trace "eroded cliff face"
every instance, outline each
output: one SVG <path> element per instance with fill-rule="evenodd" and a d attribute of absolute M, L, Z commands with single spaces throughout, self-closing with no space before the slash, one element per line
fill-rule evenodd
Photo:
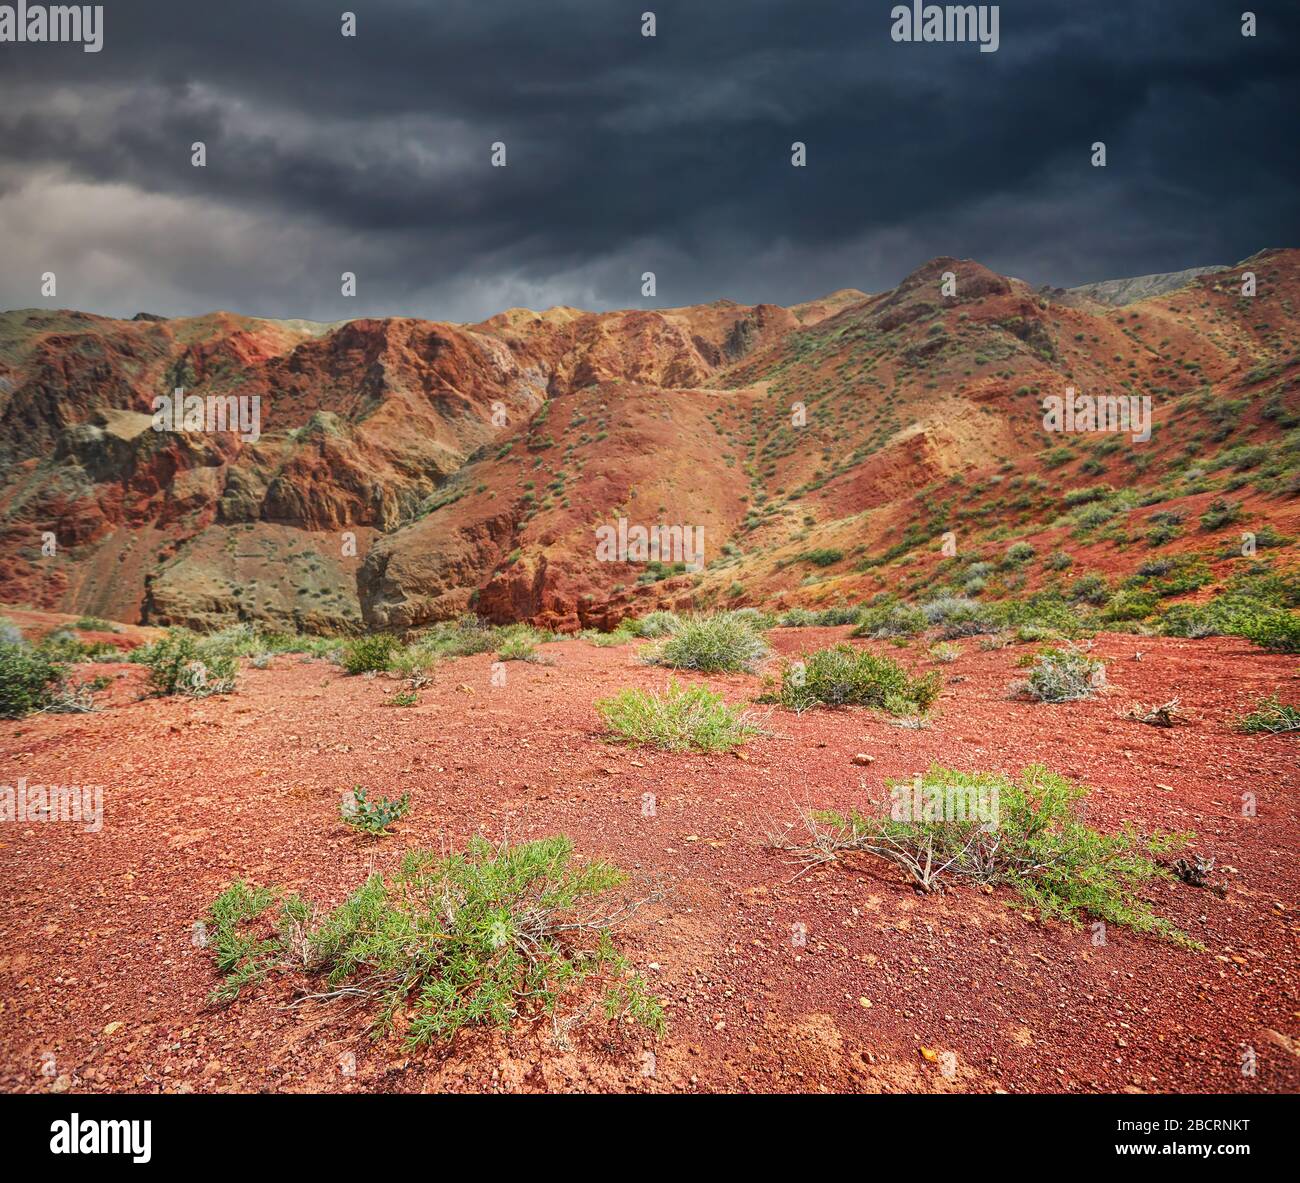
<path fill-rule="evenodd" d="M 722 302 L 682 309 L 604 313 L 510 310 L 472 327 L 398 318 L 327 325 L 259 320 L 221 313 L 194 319 L 117 321 L 73 312 L 0 313 L 0 601 L 142 623 L 215 627 L 240 619 L 311 631 L 412 628 L 472 611 L 495 621 L 526 620 L 562 630 L 607 626 L 648 608 L 753 602 L 826 603 L 887 590 L 865 558 L 929 535 L 942 513 L 959 522 L 996 507 L 1001 481 L 1030 483 L 1001 514 L 1024 536 L 1049 529 L 1060 503 L 1041 494 L 1054 471 L 1045 454 L 1060 441 L 1042 430 L 1041 397 L 1073 386 L 1090 394 L 1156 392 L 1155 422 L 1165 426 L 1142 465 L 1117 476 L 1123 484 L 1157 483 L 1189 441 L 1220 430 L 1217 403 L 1244 404 L 1255 443 L 1281 436 L 1277 401 L 1295 400 L 1297 251 L 1269 251 L 1251 259 L 1271 302 L 1240 301 L 1223 273 L 1197 274 L 1122 308 L 1029 287 L 970 261 L 937 258 L 878 296 L 848 290 L 790 309 Z M 622 519 L 632 527 L 699 530 L 704 568 L 670 549 L 653 560 L 599 554 L 596 531 Z M 154 399 L 179 389 L 199 401 L 199 430 L 154 430 Z M 235 429 L 207 430 L 203 408 L 229 407 Z M 239 430 L 238 412 L 257 409 L 256 431 Z M 810 569 L 808 553 L 842 557 Z"/>
<path fill-rule="evenodd" d="M 324 630 L 357 628 L 373 586 L 374 616 L 406 624 L 428 616 L 398 606 L 405 600 L 465 611 L 478 578 L 497 561 L 521 510 L 499 506 L 485 523 L 420 524 L 446 497 L 440 492 L 475 452 L 491 448 L 532 419 L 548 399 L 606 378 L 691 382 L 708 378 L 741 323 L 755 341 L 792 318 L 781 309 L 751 310 L 727 303 L 699 310 L 594 314 L 558 309 L 542 315 L 515 310 L 474 328 L 397 318 L 326 325 L 258 320 L 221 313 L 194 319 L 117 321 L 75 312 L 19 311 L 0 316 L 0 600 L 156 623 L 208 626 L 243 618 Z M 229 421 L 208 419 L 200 430 L 154 430 L 154 399 L 176 392 L 230 412 Z M 407 527 L 412 553 L 387 547 L 361 572 L 374 540 Z"/>

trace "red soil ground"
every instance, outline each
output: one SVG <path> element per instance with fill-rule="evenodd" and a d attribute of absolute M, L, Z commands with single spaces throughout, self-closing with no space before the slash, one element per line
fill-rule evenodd
<path fill-rule="evenodd" d="M 9 824 L 0 833 L 5 922 L 0 929 L 0 1087 L 7 1091 L 1000 1091 L 1296 1092 L 1299 1082 L 1297 738 L 1238 735 L 1231 722 L 1267 692 L 1300 699 L 1296 660 L 1262 654 L 1231 638 L 1193 640 L 1100 636 L 1113 691 L 1089 702 L 1055 707 L 1007 700 L 1021 646 L 985 653 L 970 644 L 952 665 L 930 729 L 906 730 L 871 712 L 775 712 L 742 757 L 677 755 L 613 747 L 602 740 L 592 700 L 627 685 L 662 686 L 665 673 L 633 662 L 636 646 L 599 649 L 577 640 L 544 647 L 554 665 L 511 664 L 506 687 L 491 686 L 488 655 L 445 664 L 413 709 L 384 708 L 398 682 L 345 677 L 332 665 L 287 656 L 241 674 L 239 693 L 225 699 L 142 701 L 139 667 L 100 667 L 120 676 L 96 715 L 41 717 L 0 725 L 4 781 L 102 783 L 106 819 L 96 835 L 71 823 Z M 314 1001 L 289 1009 L 296 983 L 278 978 L 223 1010 L 205 1004 L 216 973 L 191 933 L 213 896 L 237 877 L 283 886 L 330 905 L 409 848 L 508 833 L 514 840 L 567 832 L 583 856 L 601 856 L 670 888 L 668 900 L 638 915 L 622 942 L 668 1007 L 669 1033 L 659 1040 L 597 1020 L 578 1030 L 569 1051 L 553 1046 L 548 1023 L 463 1033 L 450 1048 L 407 1049 L 397 1037 L 371 1041 L 368 1014 Z M 1084 930 L 1027 918 L 1008 892 L 958 887 L 941 896 L 917 896 L 893 866 L 865 857 L 802 875 L 764 844 L 769 828 L 794 820 L 798 805 L 846 807 L 938 761 L 963 770 L 1015 770 L 1035 760 L 1095 786 L 1088 817 L 1098 828 L 1195 829 L 1195 851 L 1214 856 L 1226 896 L 1171 881 L 1151 888 L 1156 908 L 1208 947 L 1194 953 L 1112 927 L 1102 947 Z M 390 796 L 409 789 L 413 808 L 391 837 L 369 844 L 339 823 L 340 794 L 357 782 Z M 1194 724 L 1167 731 L 1118 719 L 1116 709 L 1179 695 Z M 842 637 L 847 629 L 775 630 L 777 650 L 792 655 Z M 707 678 L 734 703 L 755 697 L 759 678 Z M 1241 793 L 1257 795 L 1257 817 L 1242 816 Z M 1244 1048 L 1256 1053 L 1257 1075 L 1240 1071 Z M 656 794 L 656 817 L 642 816 L 643 793 Z M 793 925 L 806 926 L 806 946 L 793 943 Z M 931 664 L 917 648 L 903 662 Z"/>

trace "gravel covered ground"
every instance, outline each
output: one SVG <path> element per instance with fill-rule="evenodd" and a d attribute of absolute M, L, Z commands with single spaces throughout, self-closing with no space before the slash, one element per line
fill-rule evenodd
<path fill-rule="evenodd" d="M 919 647 L 871 646 L 920 668 L 941 668 L 947 684 L 928 729 L 906 729 L 873 712 L 757 710 L 769 731 L 737 756 L 676 755 L 613 746 L 602 739 L 593 700 L 627 685 L 662 686 L 665 672 L 635 662 L 636 645 L 600 649 L 576 639 L 542 647 L 551 665 L 510 663 L 505 687 L 492 685 L 490 655 L 445 662 L 412 708 L 385 707 L 398 681 L 346 677 L 330 663 L 280 656 L 265 670 L 244 667 L 236 695 L 218 699 L 143 700 L 143 671 L 129 664 L 95 669 L 117 677 L 95 715 L 48 715 L 0 724 L 1 781 L 103 785 L 103 829 L 91 834 L 73 822 L 9 823 L 0 829 L 4 922 L 0 927 L 0 1087 L 7 1091 L 1103 1091 L 1295 1092 L 1300 1082 L 1297 941 L 1300 738 L 1238 735 L 1231 723 L 1268 692 L 1300 700 L 1300 666 L 1231 638 L 1192 640 L 1101 635 L 1093 651 L 1107 661 L 1111 690 L 1088 702 L 1052 707 L 1007 698 L 1021 646 L 986 653 L 969 641 L 955 663 L 936 667 Z M 399 1037 L 371 1040 L 368 1014 L 334 1003 L 291 1004 L 300 982 L 280 977 L 222 1010 L 206 1005 L 217 975 L 192 931 L 211 899 L 237 876 L 289 888 L 331 905 L 410 846 L 460 845 L 472 833 L 521 839 L 566 832 L 582 855 L 603 857 L 668 890 L 666 900 L 638 914 L 623 943 L 668 1007 L 668 1033 L 660 1040 L 598 1018 L 577 1030 L 570 1048 L 555 1047 L 548 1022 L 462 1033 L 450 1048 L 408 1049 Z M 935 761 L 964 770 L 1015 770 L 1035 761 L 1094 786 L 1088 817 L 1097 828 L 1191 829 L 1225 895 L 1171 881 L 1150 889 L 1157 908 L 1208 948 L 1199 954 L 1111 927 L 1103 946 L 1090 931 L 1027 918 L 1011 893 L 959 886 L 937 897 L 914 894 L 896 867 L 862 855 L 800 876 L 765 840 L 803 805 L 845 807 L 877 795 L 885 778 L 909 778 Z M 356 783 L 392 797 L 409 790 L 413 809 L 387 839 L 367 843 L 339 821 L 340 796 Z M 1179 696 L 1192 725 L 1163 729 L 1120 720 L 1116 710 Z M 794 655 L 844 637 L 848 629 L 782 629 L 769 634 L 779 652 Z M 760 677 L 700 678 L 738 704 L 758 696 Z M 1256 816 L 1243 816 L 1242 793 L 1255 795 Z"/>

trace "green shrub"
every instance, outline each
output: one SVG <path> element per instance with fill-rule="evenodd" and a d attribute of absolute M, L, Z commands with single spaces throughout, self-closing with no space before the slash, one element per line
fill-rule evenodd
<path fill-rule="evenodd" d="M 635 638 L 635 634 L 629 629 L 624 627 L 628 622 L 624 621 L 615 629 L 606 633 L 595 629 L 584 630 L 578 635 L 584 640 L 599 647 L 610 647 L 627 643 Z"/>
<path fill-rule="evenodd" d="M 815 707 L 866 706 L 884 710 L 897 715 L 925 713 L 936 699 L 943 684 L 937 670 L 915 679 L 892 659 L 877 656 L 844 642 L 833 647 L 819 650 L 784 668 L 774 700 L 797 712 Z"/>
<path fill-rule="evenodd" d="M 681 628 L 681 620 L 675 613 L 666 611 L 654 611 L 644 616 L 626 623 L 633 636 L 650 639 L 654 639 L 670 636 Z"/>
<path fill-rule="evenodd" d="M 345 797 L 341 807 L 342 819 L 351 827 L 371 837 L 379 837 L 385 833 L 388 826 L 408 815 L 410 804 L 410 794 L 404 792 L 400 798 L 392 799 L 383 796 L 372 802 L 368 799 L 366 790 L 357 784 Z"/>
<path fill-rule="evenodd" d="M 729 610 L 728 614 L 737 621 L 748 626 L 756 632 L 762 632 L 776 625 L 776 617 L 772 614 L 753 607 L 742 608 Z"/>
<path fill-rule="evenodd" d="M 227 1002 L 271 972 L 299 972 L 323 980 L 317 996 L 363 1000 L 378 1008 L 376 1034 L 388 1030 L 399 1012 L 411 1014 L 405 1037 L 412 1046 L 451 1038 L 463 1028 L 483 1024 L 505 1029 L 518 1017 L 547 1016 L 558 1034 L 581 1018 L 583 1009 L 562 1020 L 560 1005 L 590 982 L 599 982 L 605 1015 L 612 1022 L 626 1015 L 656 1032 L 664 1030 L 663 1009 L 614 943 L 615 924 L 644 901 L 608 905 L 604 898 L 627 881 L 624 873 L 607 863 L 574 861 L 572 841 L 559 836 L 512 846 L 472 837 L 465 851 L 443 858 L 430 851 L 409 851 L 391 879 L 375 873 L 340 905 L 315 921 L 316 911 L 301 898 L 237 884 L 220 895 L 209 913 L 216 937 L 208 942 L 223 980 L 213 999 Z M 274 923 L 261 919 L 279 901 Z M 264 935 L 247 931 L 260 920 Z"/>
<path fill-rule="evenodd" d="M 512 661 L 539 662 L 541 658 L 537 651 L 535 643 L 525 635 L 516 635 L 505 638 L 497 652 L 498 661 Z"/>
<path fill-rule="evenodd" d="M 1087 622 L 1080 617 L 1077 606 L 1068 602 L 1056 592 L 1044 592 L 1022 599 L 1007 599 L 985 606 L 985 618 L 991 632 L 1031 626 L 1072 636 L 1083 630 Z"/>
<path fill-rule="evenodd" d="M 407 680 L 416 688 L 427 684 L 437 663 L 437 654 L 422 642 L 417 642 L 392 651 L 385 666 L 388 672 Z"/>
<path fill-rule="evenodd" d="M 677 631 L 666 639 L 652 659 L 655 663 L 674 668 L 711 672 L 752 672 L 767 655 L 768 647 L 763 637 L 745 620 L 730 612 L 690 617 L 683 621 Z"/>
<path fill-rule="evenodd" d="M 1111 485 L 1101 484 L 1066 490 L 1063 500 L 1066 507 L 1073 508 L 1083 505 L 1093 503 L 1111 496 L 1115 491 Z"/>
<path fill-rule="evenodd" d="M 1156 592 L 1141 591 L 1130 588 L 1120 592 L 1112 598 L 1100 614 L 1100 621 L 1109 624 L 1118 624 L 1144 620 L 1160 610 L 1160 598 Z"/>
<path fill-rule="evenodd" d="M 91 616 L 83 616 L 76 620 L 73 627 L 81 631 L 108 632 L 121 632 L 120 627 L 109 621 L 102 618 Z"/>
<path fill-rule="evenodd" d="M 1276 695 L 1270 695 L 1260 700 L 1252 711 L 1239 720 L 1237 730 L 1247 733 L 1259 733 L 1278 734 L 1300 730 L 1300 707 L 1282 703 Z"/>
<path fill-rule="evenodd" d="M 459 657 L 476 655 L 496 648 L 498 641 L 497 631 L 472 616 L 464 616 L 453 622 L 440 622 L 421 636 L 418 643 L 435 656 L 448 657 Z"/>
<path fill-rule="evenodd" d="M 1046 648 L 1038 654 L 1025 680 L 1017 688 L 1036 700 L 1048 703 L 1060 703 L 1089 698 L 1105 683 L 1105 664 L 1077 649 Z"/>
<path fill-rule="evenodd" d="M 24 642 L 0 641 L 0 718 L 19 718 L 49 705 L 54 691 L 64 676 L 65 670 L 46 653 L 33 649 Z"/>
<path fill-rule="evenodd" d="M 343 652 L 342 667 L 347 675 L 357 675 L 369 672 L 379 672 L 387 670 L 390 662 L 400 645 L 396 637 L 387 633 L 377 633 L 356 638 L 349 642 Z"/>
<path fill-rule="evenodd" d="M 1212 501 L 1199 519 L 1203 530 L 1209 531 L 1217 530 L 1238 522 L 1241 517 L 1241 503 L 1234 503 L 1221 498 L 1217 498 Z"/>
<path fill-rule="evenodd" d="M 1107 523 L 1117 516 L 1119 510 L 1112 505 L 1101 503 L 1095 503 L 1083 507 L 1070 516 L 1075 528 L 1073 534 L 1077 537 Z"/>
<path fill-rule="evenodd" d="M 1151 858 L 1185 846 L 1192 834 L 1141 834 L 1130 828 L 1112 836 L 1086 826 L 1079 806 L 1090 790 L 1034 764 L 1013 778 L 1000 773 L 967 773 L 936 766 L 913 782 L 893 782 L 889 801 L 879 815 L 842 817 L 827 812 L 808 816 L 809 840 L 784 838 L 777 843 L 810 865 L 835 859 L 841 851 L 862 850 L 901 864 L 921 889 L 933 890 L 948 876 L 1011 887 L 1045 919 L 1055 918 L 1077 926 L 1085 915 L 1199 950 L 1200 946 L 1157 914 L 1138 892 L 1147 882 L 1172 876 Z"/>
<path fill-rule="evenodd" d="M 1268 648 L 1288 652 L 1296 652 L 1296 616 L 1290 609 L 1300 605 L 1300 574 L 1295 572 L 1279 573 L 1266 564 L 1258 564 L 1233 576 L 1226 592 L 1200 604 L 1179 604 L 1170 606 L 1161 617 L 1160 630 L 1166 635 L 1201 637 L 1213 635 L 1234 635 L 1244 637 Z"/>
<path fill-rule="evenodd" d="M 69 629 L 57 629 L 49 633 L 40 642 L 37 648 L 51 660 L 57 662 L 78 662 L 84 660 L 92 650 Z"/>
<path fill-rule="evenodd" d="M 1131 587 L 1147 587 L 1161 597 L 1180 595 L 1198 589 L 1211 581 L 1212 573 L 1204 559 L 1197 555 L 1180 555 L 1153 559 L 1140 564 L 1135 573 L 1125 584 Z"/>
<path fill-rule="evenodd" d="M 208 660 L 221 657 L 246 657 L 261 651 L 265 646 L 255 627 L 247 623 L 240 623 L 201 638 L 201 645 Z"/>
<path fill-rule="evenodd" d="M 939 626 L 940 637 L 945 640 L 981 635 L 997 631 L 996 610 L 991 606 L 985 606 L 967 598 L 949 596 L 930 601 L 920 607 L 927 624 Z"/>
<path fill-rule="evenodd" d="M 1286 653 L 1300 653 L 1300 615 L 1282 610 L 1277 610 L 1255 616 L 1242 626 L 1241 635 L 1255 644 L 1267 650 Z"/>
<path fill-rule="evenodd" d="M 1069 597 L 1072 601 L 1081 602 L 1100 607 L 1105 605 L 1109 601 L 1111 593 L 1107 582 L 1103 576 L 1095 573 L 1090 573 L 1075 581 L 1069 592 Z"/>
<path fill-rule="evenodd" d="M 614 696 L 598 700 L 595 705 L 605 724 L 618 739 L 633 743 L 650 745 L 673 751 L 696 750 L 710 752 L 729 751 L 761 731 L 748 716 L 729 707 L 721 696 L 701 686 L 687 687 L 670 681 L 663 695 L 635 689 L 626 689 Z"/>
<path fill-rule="evenodd" d="M 162 639 L 132 652 L 132 660 L 142 662 L 148 669 L 148 683 L 151 694 L 162 696 L 181 694 L 197 697 L 230 693 L 235 686 L 236 664 L 234 658 L 228 655 L 208 651 L 198 638 L 184 630 L 170 629 Z"/>
<path fill-rule="evenodd" d="M 855 606 L 836 606 L 817 611 L 813 623 L 817 626 L 826 627 L 855 624 L 861 619 L 862 608 Z"/>
<path fill-rule="evenodd" d="M 220 894 L 210 906 L 206 928 L 207 948 L 223 981 L 212 993 L 211 1001 L 230 1001 L 246 986 L 261 982 L 279 962 L 279 951 L 286 942 L 283 936 L 278 939 L 254 936 L 246 926 L 257 920 L 276 903 L 278 896 L 268 888 L 251 886 L 239 880 Z"/>
<path fill-rule="evenodd" d="M 878 639 L 915 636 L 925 631 L 929 623 L 924 613 L 918 608 L 903 604 L 889 604 L 863 610 L 858 626 L 852 632 L 851 636 Z"/>
<path fill-rule="evenodd" d="M 1034 547 L 1030 544 L 1022 541 L 1014 544 L 1006 551 L 1004 563 L 1013 566 L 1022 564 L 1033 558 L 1036 552 Z"/>
<path fill-rule="evenodd" d="M 844 556 L 843 551 L 835 548 L 821 548 L 807 551 L 799 556 L 802 560 L 810 563 L 818 567 L 828 567 L 842 561 Z"/>

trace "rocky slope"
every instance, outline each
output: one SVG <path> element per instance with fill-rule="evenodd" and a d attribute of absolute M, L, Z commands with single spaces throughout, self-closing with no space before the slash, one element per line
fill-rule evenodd
<path fill-rule="evenodd" d="M 1041 292 L 968 261 L 938 258 L 876 296 L 848 290 L 791 309 L 730 303 L 651 311 L 510 310 L 472 327 L 399 318 L 324 325 L 233 316 L 117 321 L 80 313 L 29 310 L 0 314 L 0 601 L 42 609 L 205 628 L 240 619 L 311 631 L 413 627 L 467 611 L 570 629 L 606 625 L 651 607 L 760 602 L 821 605 L 852 601 L 926 577 L 948 560 L 939 541 L 950 533 L 961 555 L 998 555 L 1015 538 L 1070 552 L 1077 570 L 1128 571 L 1150 556 L 1116 523 L 1094 530 L 1068 518 L 1067 491 L 1092 486 L 1142 490 L 1147 504 L 1122 507 L 1134 530 L 1156 511 L 1198 515 L 1214 496 L 1232 496 L 1241 530 L 1300 533 L 1300 350 L 1296 319 L 1300 251 L 1254 255 L 1258 295 L 1241 297 L 1237 269 Z M 1151 398 L 1153 438 L 1045 432 L 1042 401 L 1074 387 L 1080 394 Z M 595 532 L 624 518 L 630 527 L 677 526 L 703 531 L 703 570 L 667 553 L 659 563 L 603 560 Z M 257 432 L 154 431 L 153 398 L 177 390 L 205 399 L 258 400 Z M 1176 538 L 1169 551 L 1222 546 L 1224 538 Z"/>

